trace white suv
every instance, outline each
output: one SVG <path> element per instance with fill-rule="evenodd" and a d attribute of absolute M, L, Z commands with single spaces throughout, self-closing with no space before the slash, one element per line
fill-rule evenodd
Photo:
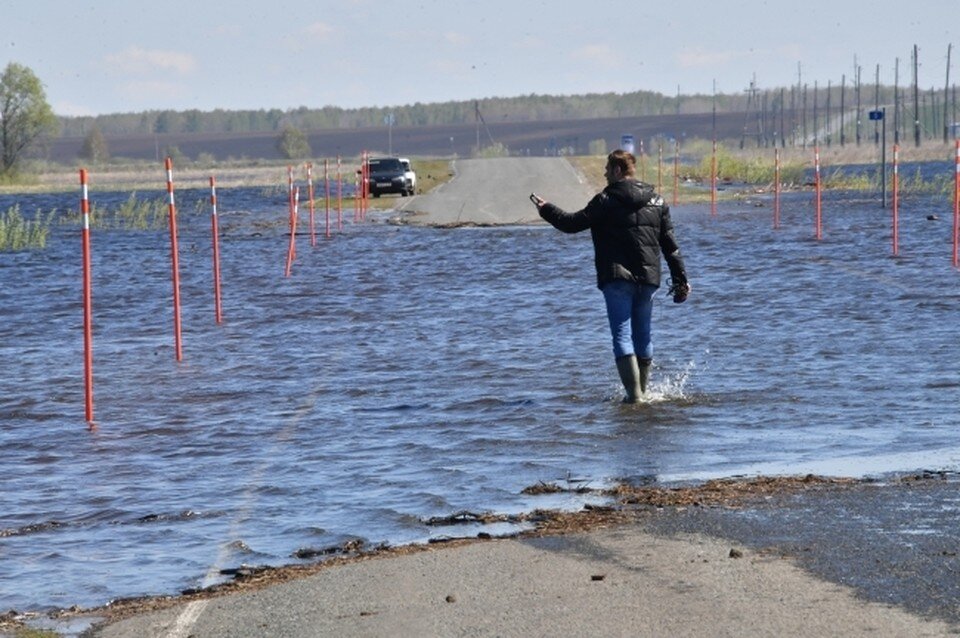
<path fill-rule="evenodd" d="M 413 195 L 416 190 L 417 177 L 409 159 L 400 157 L 399 160 L 404 169 L 404 176 L 406 180 L 409 194 Z"/>

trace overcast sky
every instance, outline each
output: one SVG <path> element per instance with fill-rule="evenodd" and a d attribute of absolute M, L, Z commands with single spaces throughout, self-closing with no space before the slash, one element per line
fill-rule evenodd
<path fill-rule="evenodd" d="M 79 115 L 163 109 L 234 109 L 384 106 L 501 96 L 654 90 L 670 95 L 692 93 L 732 93 L 745 90 L 755 75 L 758 88 L 786 87 L 798 81 L 798 63 L 805 83 L 853 83 L 856 62 L 862 66 L 862 82 L 872 83 L 879 63 L 882 83 L 893 84 L 895 59 L 900 58 L 900 85 L 911 82 L 910 58 L 913 44 L 920 46 L 920 87 L 926 89 L 944 86 L 948 43 L 953 45 L 951 84 L 960 79 L 960 0 L 808 0 L 790 3 L 776 0 L 576 0 L 277 0 L 270 2 L 199 0 L 0 0 L 0 68 L 12 60 L 30 67 L 44 83 L 50 103 L 59 115 Z"/>

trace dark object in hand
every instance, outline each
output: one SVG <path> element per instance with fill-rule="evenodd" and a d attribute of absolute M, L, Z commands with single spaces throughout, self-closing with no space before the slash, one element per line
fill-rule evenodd
<path fill-rule="evenodd" d="M 688 297 L 692 287 L 686 282 L 681 282 L 677 283 L 673 283 L 669 289 L 669 294 L 673 296 L 674 303 L 683 303 Z"/>

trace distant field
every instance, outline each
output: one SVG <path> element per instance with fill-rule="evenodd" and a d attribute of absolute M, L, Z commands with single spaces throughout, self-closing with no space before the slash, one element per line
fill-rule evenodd
<path fill-rule="evenodd" d="M 415 127 L 394 127 L 390 133 L 385 127 L 308 131 L 308 140 L 315 157 L 356 157 L 363 151 L 421 157 L 472 156 L 477 145 L 503 144 L 514 154 L 540 156 L 562 152 L 566 154 L 587 154 L 592 142 L 602 139 L 611 150 L 619 146 L 621 134 L 633 134 L 637 140 L 659 137 L 671 139 L 711 139 L 713 120 L 710 113 L 702 114 L 524 122 L 487 122 L 485 127 L 474 124 Z M 111 157 L 161 161 L 166 147 L 176 146 L 185 157 L 195 160 L 201 153 L 211 155 L 217 160 L 244 159 L 283 160 L 274 146 L 279 133 L 256 133 L 252 134 L 189 134 L 110 136 L 107 140 Z M 57 163 L 76 164 L 83 138 L 54 139 L 48 158 Z M 717 137 L 739 140 L 744 124 L 743 113 L 717 114 Z"/>
<path fill-rule="evenodd" d="M 646 166 L 655 171 L 659 148 L 650 148 L 650 139 L 664 139 L 663 162 L 671 170 L 675 149 L 669 140 L 680 139 L 683 164 L 694 165 L 709 155 L 713 130 L 712 114 L 696 114 L 524 122 L 488 122 L 482 127 L 474 124 L 418 127 L 394 127 L 389 136 L 386 127 L 324 130 L 308 132 L 316 179 L 320 179 L 324 158 L 328 159 L 334 172 L 336 157 L 341 156 L 343 179 L 352 180 L 362 152 L 408 156 L 418 161 L 473 156 L 479 138 L 481 148 L 495 143 L 504 145 L 512 155 L 540 156 L 558 154 L 581 157 L 595 154 L 598 146 L 611 150 L 619 146 L 621 134 L 633 134 L 637 140 L 647 140 Z M 163 182 L 162 161 L 167 149 L 176 146 L 182 158 L 175 168 L 177 182 L 198 185 L 214 173 L 223 186 L 269 185 L 286 183 L 288 161 L 281 158 L 275 147 L 277 133 L 248 134 L 201 134 L 108 136 L 107 141 L 112 161 L 102 166 L 91 167 L 91 185 L 110 188 L 131 188 Z M 39 176 L 35 172 L 2 190 L 64 189 L 76 187 L 76 169 L 83 163 L 77 158 L 83 139 L 65 138 L 52 141 L 47 163 Z M 772 161 L 773 147 L 757 148 L 755 140 L 748 139 L 743 150 L 739 148 L 745 121 L 744 113 L 716 114 L 717 135 L 727 153 Z M 821 160 L 824 166 L 879 161 L 880 151 L 867 136 L 860 145 L 821 144 Z M 928 141 L 920 148 L 903 143 L 901 161 L 952 159 L 953 146 Z M 813 145 L 785 148 L 780 151 L 783 161 L 812 165 Z"/>

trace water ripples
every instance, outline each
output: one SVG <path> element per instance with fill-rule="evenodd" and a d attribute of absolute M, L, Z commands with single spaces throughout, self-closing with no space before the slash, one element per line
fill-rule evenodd
<path fill-rule="evenodd" d="M 955 320 L 960 284 L 949 262 L 948 223 L 926 219 L 944 202 L 916 197 L 901 220 L 901 259 L 890 258 L 888 213 L 859 196 L 830 193 L 824 199 L 824 241 L 814 241 L 809 193 L 785 196 L 781 231 L 772 231 L 769 205 L 722 204 L 718 218 L 701 207 L 679 207 L 674 214 L 695 291 L 686 305 L 676 306 L 659 294 L 654 313 L 655 362 L 651 395 L 638 406 L 623 406 L 587 236 L 566 236 L 538 226 L 450 230 L 347 224 L 343 233 L 312 248 L 303 240 L 290 278 L 283 278 L 285 210 L 261 201 L 254 189 L 225 190 L 220 199 L 244 203 L 220 214 L 227 231 L 221 242 L 225 324 L 215 326 L 205 223 L 183 224 L 181 264 L 185 361 L 174 362 L 167 237 L 161 232 L 100 231 L 93 237 L 96 433 L 83 424 L 79 237 L 75 227 L 55 226 L 45 252 L 0 254 L 0 354 L 7 366 L 1 382 L 0 608 L 36 609 L 104 603 L 114 597 L 169 593 L 203 585 L 209 569 L 312 560 L 358 540 L 368 544 L 422 542 L 434 537 L 515 530 L 510 524 L 430 526 L 424 522 L 465 511 L 513 514 L 541 507 L 579 508 L 586 497 L 574 494 L 528 496 L 521 490 L 542 481 L 603 487 L 622 479 L 642 484 L 756 472 L 785 473 L 825 469 L 848 475 L 916 468 L 949 469 L 959 464 L 953 408 L 960 396 Z M 48 194 L 41 207 L 68 210 L 76 204 Z"/>

